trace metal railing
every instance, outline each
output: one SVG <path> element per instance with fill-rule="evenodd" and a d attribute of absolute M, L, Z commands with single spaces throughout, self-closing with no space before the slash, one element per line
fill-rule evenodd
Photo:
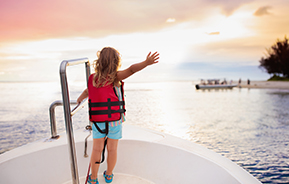
<path fill-rule="evenodd" d="M 56 100 L 58 101 L 54 101 L 50 106 L 49 111 L 50 120 L 51 134 L 51 138 L 54 139 L 58 139 L 59 137 L 59 135 L 57 133 L 57 126 L 55 112 L 55 108 L 58 106 L 63 106 L 63 102 L 59 100 Z M 80 104 L 76 104 L 78 103 L 74 100 L 69 103 L 77 106 L 71 111 L 71 116 L 73 116 L 75 114 L 82 108 L 87 104 L 88 104 L 88 99 L 86 99 Z"/>
<path fill-rule="evenodd" d="M 49 110 L 50 120 L 51 134 L 51 138 L 53 139 L 57 139 L 59 138 L 59 134 L 58 136 L 57 132 L 56 120 L 55 113 L 55 108 L 58 106 L 62 106 L 63 104 L 63 102 L 59 100 L 57 101 L 55 101 L 50 105 Z M 71 101 L 70 104 L 77 104 L 77 102 L 75 101 Z"/>
<path fill-rule="evenodd" d="M 69 97 L 69 93 L 67 79 L 66 70 L 67 66 L 71 66 L 85 63 L 86 78 L 86 82 L 87 84 L 90 73 L 90 66 L 88 58 L 80 58 L 82 59 L 66 60 L 62 61 L 60 65 L 60 76 L 62 93 L 62 97 L 63 101 L 61 102 L 55 102 L 56 107 L 58 104 L 63 103 L 66 131 L 68 142 L 68 147 L 70 155 L 70 159 L 72 178 L 72 183 L 75 184 L 79 184 L 79 179 L 77 161 L 76 156 L 75 143 L 74 139 L 72 121 L 71 114 L 74 112 L 78 111 L 81 107 L 81 105 L 77 106 L 71 112 L 70 106 L 71 102 Z M 58 134 L 56 132 L 56 131 L 54 133 Z"/>

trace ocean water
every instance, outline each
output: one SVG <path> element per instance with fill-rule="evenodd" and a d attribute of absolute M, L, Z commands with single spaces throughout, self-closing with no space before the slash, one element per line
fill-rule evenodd
<path fill-rule="evenodd" d="M 289 183 L 289 90 L 235 88 L 231 90 L 196 90 L 193 82 L 183 81 L 171 82 L 139 83 L 125 82 L 125 88 L 127 116 L 127 123 L 171 134 L 200 144 L 228 158 L 242 167 L 249 172 L 263 183 Z M 28 83 L 20 82 L 0 82 L 0 153 L 39 139 L 50 136 L 49 109 L 50 104 L 56 100 L 61 100 L 60 82 L 32 82 Z M 84 128 L 88 123 L 87 107 L 73 117 L 74 128 Z M 71 101 L 75 100 L 85 87 L 82 83 L 73 81 L 69 83 Z M 65 131 L 62 107 L 57 107 L 56 112 L 58 133 Z"/>

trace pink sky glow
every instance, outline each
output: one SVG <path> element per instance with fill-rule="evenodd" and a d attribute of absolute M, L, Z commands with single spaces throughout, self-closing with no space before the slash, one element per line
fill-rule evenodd
<path fill-rule="evenodd" d="M 122 53 L 124 66 L 140 60 L 151 50 L 158 50 L 161 54 L 161 60 L 160 69 L 173 70 L 185 63 L 210 63 L 215 66 L 239 65 L 258 66 L 259 59 L 264 55 L 265 49 L 270 47 L 278 39 L 283 39 L 289 32 L 289 0 L 234 0 L 230 1 L 224 0 L 169 0 L 165 1 L 157 0 L 140 1 L 124 0 L 107 1 L 93 0 L 0 0 L 0 80 L 6 80 L 19 71 L 29 73 L 31 64 L 38 63 L 40 59 L 43 64 L 36 64 L 40 69 L 49 62 L 57 65 L 60 60 L 81 57 L 88 57 L 95 60 L 95 52 L 105 46 L 112 46 L 116 48 Z"/>

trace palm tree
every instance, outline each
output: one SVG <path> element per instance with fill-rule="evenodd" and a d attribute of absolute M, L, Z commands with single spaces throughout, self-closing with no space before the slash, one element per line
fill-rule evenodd
<path fill-rule="evenodd" d="M 264 69 L 265 69 L 267 73 L 272 74 L 279 76 L 281 75 L 284 77 L 289 78 L 289 46 L 287 37 L 285 35 L 285 37 L 284 41 L 280 41 L 278 38 L 277 42 L 268 49 L 266 49 L 267 52 L 266 57 L 262 57 L 260 61 L 259 60 L 260 64 L 259 68 Z"/>

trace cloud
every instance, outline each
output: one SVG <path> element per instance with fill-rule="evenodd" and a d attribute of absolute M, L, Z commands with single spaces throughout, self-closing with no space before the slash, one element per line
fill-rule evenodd
<path fill-rule="evenodd" d="M 165 21 L 168 23 L 172 23 L 176 21 L 176 19 L 174 18 L 169 18 Z"/>
<path fill-rule="evenodd" d="M 222 10 L 221 11 L 224 15 L 229 16 L 233 14 L 235 10 L 236 10 L 243 5 L 255 1 L 253 0 L 221 0 L 205 0 L 206 4 L 211 6 L 218 7 Z"/>
<path fill-rule="evenodd" d="M 113 1 L 87 0 L 60 0 L 8 0 L 10 1 L 0 0 L 0 41 L 23 40 L 67 37 L 101 37 L 109 35 L 136 32 L 152 31 L 160 29 L 168 25 L 165 20 L 173 14 L 176 15 L 175 19 L 186 20 L 188 16 L 192 17 L 191 12 L 194 8 L 192 3 L 185 4 L 180 2 L 178 7 L 172 6 L 178 2 L 174 1 L 172 4 L 169 2 L 160 2 L 156 3 L 151 1 L 141 1 L 119 0 Z M 187 8 L 182 8 L 187 5 Z M 184 11 L 179 11 L 180 8 Z"/>
<path fill-rule="evenodd" d="M 271 13 L 267 11 L 273 7 L 269 6 L 264 6 L 259 8 L 255 11 L 254 15 L 257 16 L 261 16 L 268 15 Z"/>
<path fill-rule="evenodd" d="M 219 35 L 221 33 L 219 32 L 211 32 L 206 34 L 210 35 Z"/>
<path fill-rule="evenodd" d="M 189 0 L 172 0 L 162 1 L 158 0 L 154 1 L 152 0 L 144 1 L 138 0 L 134 1 L 128 0 L 103 1 L 99 0 L 31 0 L 0 0 L 0 42 L 15 40 L 23 40 L 71 37 L 102 37 L 114 34 L 123 34 L 137 32 L 155 31 L 170 26 L 167 22 L 173 22 L 178 19 L 178 23 L 190 21 L 200 21 L 209 16 L 214 8 L 221 8 L 223 12 L 228 15 L 244 3 L 250 0 L 231 1 L 219 0 L 197 0 L 193 1 Z"/>

